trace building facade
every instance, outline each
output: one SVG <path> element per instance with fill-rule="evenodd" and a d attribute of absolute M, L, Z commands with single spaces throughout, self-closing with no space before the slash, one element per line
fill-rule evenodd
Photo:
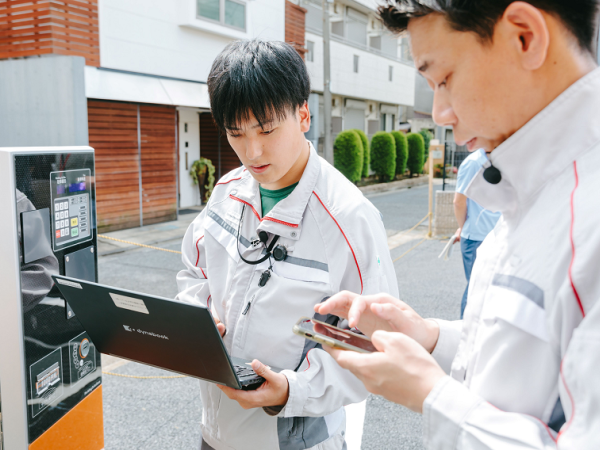
<path fill-rule="evenodd" d="M 199 191 L 188 174 L 192 163 L 202 155 L 214 162 L 217 178 L 240 165 L 239 160 L 212 120 L 206 84 L 212 61 L 227 44 L 238 39 L 257 38 L 290 42 L 306 60 L 313 86 L 310 102 L 314 125 L 308 135 L 317 145 L 324 132 L 322 108 L 323 71 L 322 13 L 320 0 L 177 0 L 142 2 L 131 0 L 53 0 L 49 2 L 11 0 L 0 4 L 0 73 L 11 73 L 19 86 L 10 86 L 10 101 L 0 108 L 0 119 L 5 118 L 6 130 L 0 125 L 0 145 L 91 145 L 96 151 L 97 223 L 100 232 L 151 224 L 176 219 L 179 210 L 200 204 Z M 343 129 L 359 128 L 372 135 L 375 131 L 396 129 L 414 103 L 414 69 L 404 56 L 402 41 L 384 32 L 375 15 L 375 6 L 368 0 L 347 0 L 331 3 L 333 122 L 334 135 Z M 66 138 L 62 128 L 69 130 L 74 127 L 70 121 L 76 122 L 76 138 Z M 69 83 L 65 83 L 64 61 L 69 61 Z M 25 118 L 40 117 L 33 125 L 25 123 Z M 59 113 L 65 110 L 68 102 L 72 117 Z M 45 119 L 49 117 L 59 118 L 59 125 Z M 39 111 L 40 97 L 44 100 L 45 110 Z M 47 74 L 37 82 L 35 76 L 40 73 Z M 10 123 L 11 116 L 24 118 Z"/>
<path fill-rule="evenodd" d="M 415 85 L 415 69 L 409 55 L 407 40 L 393 35 L 386 30 L 376 15 L 376 2 L 369 0 L 336 0 L 329 4 L 330 26 L 332 114 L 332 132 L 334 137 L 344 129 L 360 129 L 370 137 L 379 130 L 392 131 L 400 128 L 400 123 L 406 122 L 414 105 Z M 306 63 L 311 77 L 313 94 L 310 102 L 314 126 L 308 137 L 322 150 L 324 135 L 323 96 L 323 12 L 321 0 L 300 0 L 299 4 L 306 9 Z"/>

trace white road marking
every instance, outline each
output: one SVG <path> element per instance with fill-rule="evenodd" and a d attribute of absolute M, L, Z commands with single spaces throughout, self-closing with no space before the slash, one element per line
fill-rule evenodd
<path fill-rule="evenodd" d="M 366 408 L 366 400 L 356 404 L 352 404 L 345 407 L 346 415 L 346 441 L 348 450 L 360 450 L 361 446 Z"/>

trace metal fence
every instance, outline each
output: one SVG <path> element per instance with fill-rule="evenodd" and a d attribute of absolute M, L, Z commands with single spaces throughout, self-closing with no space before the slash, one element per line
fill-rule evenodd
<path fill-rule="evenodd" d="M 465 146 L 458 146 L 454 143 L 445 143 L 444 164 L 445 170 L 442 171 L 443 187 L 445 191 L 447 186 L 452 190 L 456 185 L 458 169 L 464 160 L 470 154 Z"/>

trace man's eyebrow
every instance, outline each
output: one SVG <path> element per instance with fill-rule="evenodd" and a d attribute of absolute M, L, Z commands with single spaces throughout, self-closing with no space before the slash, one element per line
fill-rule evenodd
<path fill-rule="evenodd" d="M 422 73 L 426 72 L 428 69 L 430 65 L 429 61 L 425 61 L 418 69 L 419 72 Z"/>

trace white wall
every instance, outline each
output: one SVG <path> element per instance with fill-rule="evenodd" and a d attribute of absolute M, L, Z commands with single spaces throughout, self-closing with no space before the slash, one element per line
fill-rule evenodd
<path fill-rule="evenodd" d="M 200 157 L 200 143 L 199 110 L 190 108 L 183 108 L 178 108 L 179 114 L 179 178 L 180 200 L 180 207 L 184 208 L 192 206 L 200 205 L 200 198 L 198 185 L 194 185 L 191 177 L 189 173 L 192 163 Z M 186 151 L 188 155 L 188 166 L 186 170 Z M 185 125 L 187 123 L 187 132 L 185 132 Z M 189 147 L 184 147 L 187 141 Z"/>
<path fill-rule="evenodd" d="M 380 56 L 359 49 L 336 41 L 331 41 L 331 90 L 333 94 L 368 100 L 373 100 L 385 103 L 410 106 L 414 106 L 415 72 L 414 67 Z M 311 79 L 312 90 L 323 92 L 323 41 L 321 36 L 308 32 L 305 39 L 315 43 L 314 49 L 314 62 L 306 62 Z M 359 73 L 353 73 L 353 55 L 359 55 Z M 393 81 L 389 82 L 388 73 L 389 66 L 393 66 Z"/>
<path fill-rule="evenodd" d="M 285 0 L 248 0 L 246 5 L 247 9 L 247 33 L 241 32 L 227 27 L 210 23 L 195 17 L 195 0 L 99 0 L 101 67 L 200 81 L 206 81 L 212 62 L 219 52 L 230 42 L 236 39 L 258 37 L 267 40 L 284 40 L 285 12 Z"/>

